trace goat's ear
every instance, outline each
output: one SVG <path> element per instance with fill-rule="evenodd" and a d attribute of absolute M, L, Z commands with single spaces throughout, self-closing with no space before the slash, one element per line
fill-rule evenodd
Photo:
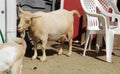
<path fill-rule="evenodd" d="M 21 13 L 25 12 L 24 11 L 22 8 L 18 7 L 17 8 L 20 12 Z"/>
<path fill-rule="evenodd" d="M 36 15 L 32 15 L 32 19 L 41 18 L 41 16 Z"/>

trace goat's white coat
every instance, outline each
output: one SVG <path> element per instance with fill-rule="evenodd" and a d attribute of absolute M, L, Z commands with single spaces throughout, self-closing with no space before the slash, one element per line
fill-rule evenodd
<path fill-rule="evenodd" d="M 12 66 L 15 60 L 17 53 L 16 52 L 16 48 L 14 47 L 8 46 L 6 47 L 1 49 L 0 52 L 0 56 L 1 54 L 0 59 L 2 59 L 0 62 L 0 70 L 2 71 L 6 70 L 11 66 Z M 5 58 L 8 57 L 10 58 Z M 8 64 L 9 64 L 9 65 L 8 66 Z"/>
<path fill-rule="evenodd" d="M 17 40 L 12 42 L 1 44 L 0 45 L 0 56 L 1 54 L 0 59 L 0 74 L 1 74 L 8 71 L 8 69 L 10 69 L 12 74 L 20 74 L 22 65 L 22 60 L 24 56 L 26 47 L 26 44 L 24 40 L 22 39 L 15 39 Z M 21 40 L 20 42 L 18 41 Z M 17 41 L 19 42 L 16 42 Z"/>

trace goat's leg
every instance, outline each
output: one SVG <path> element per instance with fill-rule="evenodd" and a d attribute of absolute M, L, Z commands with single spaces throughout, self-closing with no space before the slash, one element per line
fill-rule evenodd
<path fill-rule="evenodd" d="M 62 38 L 61 43 L 61 47 L 58 53 L 58 55 L 61 55 L 63 53 L 64 41 Z"/>
<path fill-rule="evenodd" d="M 23 31 L 22 33 L 21 31 L 20 37 L 25 38 L 25 31 Z"/>
<path fill-rule="evenodd" d="M 58 55 L 61 55 L 63 53 L 63 49 L 61 47 L 58 53 Z"/>
<path fill-rule="evenodd" d="M 69 51 L 67 55 L 68 56 L 70 56 L 72 52 L 72 41 L 73 33 L 73 29 L 71 29 L 68 33 L 69 46 Z"/>
<path fill-rule="evenodd" d="M 70 56 L 72 53 L 72 39 L 70 39 L 69 42 L 69 51 L 67 55 L 68 56 Z"/>
<path fill-rule="evenodd" d="M 40 59 L 43 63 L 46 59 L 46 51 L 44 50 L 46 50 L 47 38 L 43 37 L 45 38 L 42 40 L 42 57 Z"/>
<path fill-rule="evenodd" d="M 43 43 L 42 46 L 42 57 L 40 59 L 42 62 L 46 60 L 46 53 L 45 49 L 46 47 L 46 43 Z"/>
<path fill-rule="evenodd" d="M 33 48 L 34 52 L 34 56 L 33 54 L 32 59 L 33 60 L 37 58 L 37 42 L 34 41 L 34 50 Z"/>

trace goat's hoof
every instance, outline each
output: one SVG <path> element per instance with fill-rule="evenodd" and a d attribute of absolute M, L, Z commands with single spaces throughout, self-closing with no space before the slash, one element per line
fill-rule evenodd
<path fill-rule="evenodd" d="M 71 55 L 71 53 L 68 53 L 67 56 L 70 57 Z"/>
<path fill-rule="evenodd" d="M 58 55 L 62 55 L 62 52 L 58 52 Z"/>
<path fill-rule="evenodd" d="M 31 60 L 32 58 L 32 60 L 36 59 L 36 56 L 32 56 Z"/>
<path fill-rule="evenodd" d="M 34 48 L 33 46 L 32 50 L 36 49 Z"/>
<path fill-rule="evenodd" d="M 61 48 L 58 53 L 58 55 L 62 55 L 63 51 L 63 49 Z"/>
<path fill-rule="evenodd" d="M 44 57 L 40 57 L 40 61 L 42 62 L 46 61 L 46 58 Z"/>

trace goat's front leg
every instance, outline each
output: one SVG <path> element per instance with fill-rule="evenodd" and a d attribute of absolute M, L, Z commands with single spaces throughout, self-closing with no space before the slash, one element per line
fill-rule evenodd
<path fill-rule="evenodd" d="M 34 49 L 34 55 L 32 56 L 32 60 L 36 59 L 37 57 L 37 44 L 34 40 L 34 46 L 33 51 Z"/>
<path fill-rule="evenodd" d="M 43 41 L 42 48 L 42 57 L 40 59 L 43 63 L 46 59 L 46 50 L 45 52 L 46 44 L 48 43 L 44 42 Z"/>
<path fill-rule="evenodd" d="M 22 33 L 21 31 L 20 37 L 25 38 L 25 31 L 23 31 Z"/>
<path fill-rule="evenodd" d="M 64 37 L 61 37 L 60 42 L 61 43 L 61 47 L 58 53 L 58 55 L 61 55 L 63 53 L 64 43 L 66 36 L 62 36 Z"/>
<path fill-rule="evenodd" d="M 46 59 L 46 51 L 44 50 L 46 50 L 47 38 L 44 38 L 42 41 L 42 57 L 40 59 L 43 63 Z"/>

